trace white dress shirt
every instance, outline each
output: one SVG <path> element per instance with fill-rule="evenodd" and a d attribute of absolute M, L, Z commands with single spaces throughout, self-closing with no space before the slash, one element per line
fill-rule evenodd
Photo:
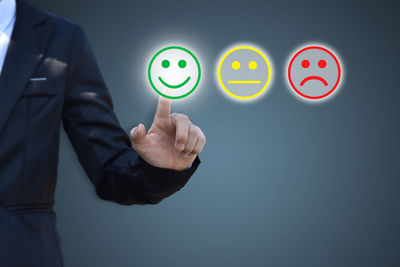
<path fill-rule="evenodd" d="M 0 76 L 2 70 L 7 51 L 11 37 L 15 22 L 16 16 L 16 0 L 0 0 Z"/>

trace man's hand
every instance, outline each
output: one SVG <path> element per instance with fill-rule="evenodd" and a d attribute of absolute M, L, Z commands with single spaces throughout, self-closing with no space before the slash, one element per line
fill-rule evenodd
<path fill-rule="evenodd" d="M 197 155 L 203 148 L 206 142 L 205 135 L 199 127 L 191 123 L 188 117 L 183 114 L 170 113 L 170 100 L 159 96 L 157 110 L 152 125 L 147 133 L 144 125 L 140 124 L 132 129 L 130 133 L 134 148 L 137 152 L 146 162 L 155 167 L 166 168 L 176 170 L 184 170 L 190 167 Z"/>

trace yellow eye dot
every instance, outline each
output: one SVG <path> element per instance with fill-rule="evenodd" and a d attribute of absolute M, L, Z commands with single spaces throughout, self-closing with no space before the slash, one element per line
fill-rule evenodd
<path fill-rule="evenodd" d="M 257 68 L 257 63 L 254 61 L 250 61 L 248 65 L 251 70 L 253 70 Z"/>
<path fill-rule="evenodd" d="M 232 64 L 232 68 L 235 70 L 238 70 L 240 67 L 240 62 L 236 61 L 235 60 Z"/>

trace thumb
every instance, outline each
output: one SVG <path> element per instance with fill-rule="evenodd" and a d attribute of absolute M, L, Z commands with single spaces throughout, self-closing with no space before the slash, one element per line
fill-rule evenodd
<path fill-rule="evenodd" d="M 140 124 L 132 129 L 130 133 L 132 140 L 132 141 L 134 144 L 139 142 L 144 139 L 144 138 L 146 135 L 146 130 L 144 125 L 140 123 Z"/>

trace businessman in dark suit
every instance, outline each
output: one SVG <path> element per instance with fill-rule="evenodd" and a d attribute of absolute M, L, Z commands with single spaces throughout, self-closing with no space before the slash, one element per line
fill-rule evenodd
<path fill-rule="evenodd" d="M 31 266 L 52 267 L 63 266 L 59 236 L 56 229 L 53 207 L 57 170 L 60 126 L 62 122 L 80 161 L 100 198 L 126 205 L 137 204 L 155 204 L 182 188 L 196 169 L 200 162 L 197 156 L 205 144 L 205 137 L 202 131 L 183 114 L 170 114 L 170 102 L 160 97 L 153 123 L 147 133 L 143 124 L 132 129 L 130 138 L 121 128 L 113 111 L 111 99 L 87 40 L 81 28 L 74 23 L 39 10 L 22 0 L 0 0 L 0 202 L 0 267 Z"/>

